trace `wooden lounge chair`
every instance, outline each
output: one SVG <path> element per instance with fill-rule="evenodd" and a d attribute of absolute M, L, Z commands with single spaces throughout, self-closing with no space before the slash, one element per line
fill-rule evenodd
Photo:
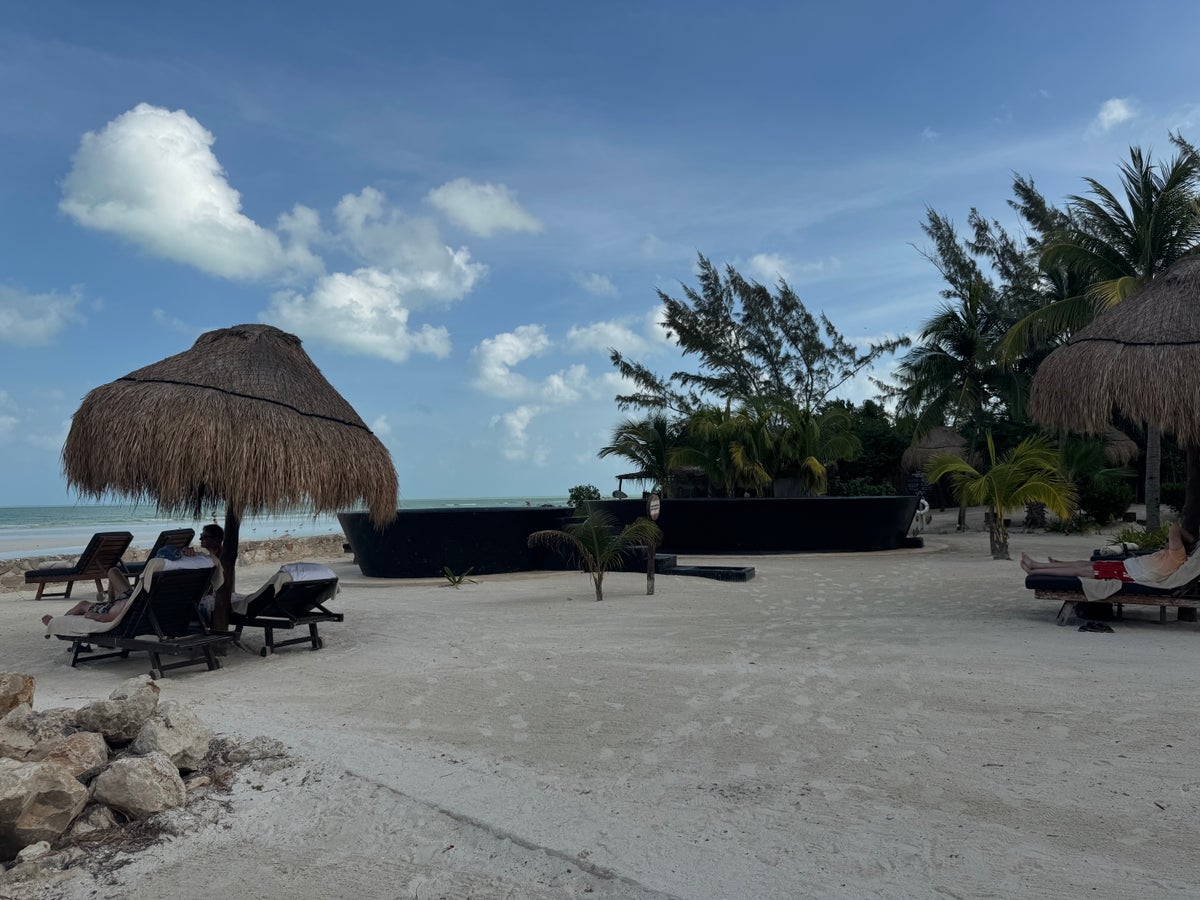
<path fill-rule="evenodd" d="M 158 536 L 154 544 L 147 554 L 146 560 L 138 562 L 120 562 L 120 569 L 130 578 L 130 585 L 136 585 L 148 562 L 155 557 L 159 550 L 166 546 L 174 546 L 182 550 L 188 547 L 195 536 L 195 530 L 191 528 L 181 528 L 164 530 Z"/>
<path fill-rule="evenodd" d="M 322 648 L 324 644 L 318 630 L 319 623 L 344 621 L 344 614 L 329 611 L 323 604 L 338 592 L 338 580 L 329 569 L 329 577 L 294 581 L 286 566 L 264 586 L 244 599 L 231 614 L 230 623 L 235 626 L 235 634 L 239 640 L 245 627 L 264 628 L 265 643 L 259 654 L 265 658 L 281 647 L 297 644 L 310 644 L 314 651 Z M 278 629 L 290 630 L 306 626 L 309 632 L 308 636 L 279 641 L 274 640 L 274 631 Z"/>
<path fill-rule="evenodd" d="M 1066 625 L 1077 611 L 1077 604 L 1110 604 L 1118 618 L 1122 617 L 1125 605 L 1159 606 L 1159 621 L 1165 623 L 1167 619 L 1167 608 L 1173 607 L 1179 610 L 1200 608 L 1200 553 L 1194 553 L 1183 565 L 1164 581 L 1162 587 L 1153 587 L 1133 582 L 1123 583 L 1117 591 L 1101 599 L 1087 596 L 1081 579 L 1073 576 L 1049 575 L 1033 573 L 1026 575 L 1025 586 L 1033 591 L 1037 599 L 1048 599 L 1062 604 L 1056 619 L 1058 625 Z M 1115 559 L 1098 553 L 1093 554 L 1093 559 Z"/>
<path fill-rule="evenodd" d="M 97 594 L 102 593 L 104 589 L 100 581 L 106 577 L 109 569 L 117 565 L 134 537 L 130 532 L 102 532 L 94 534 L 74 566 L 32 569 L 24 574 L 25 584 L 38 584 L 35 600 L 58 597 L 70 598 L 73 586 L 76 581 L 94 580 Z M 66 586 L 62 592 L 44 593 L 46 585 L 65 582 Z"/>
<path fill-rule="evenodd" d="M 132 651 L 146 651 L 150 657 L 150 676 L 156 680 L 169 670 L 203 664 L 210 671 L 221 667 L 215 648 L 234 639 L 233 632 L 217 633 L 208 632 L 199 624 L 198 607 L 200 600 L 214 585 L 214 580 L 219 578 L 220 567 L 164 569 L 165 560 L 152 560 L 141 583 L 136 588 L 124 613 L 116 623 L 101 623 L 78 616 L 63 616 L 52 620 L 47 632 L 72 643 L 71 665 L 116 657 L 127 658 Z M 93 653 L 86 651 L 89 646 L 110 649 L 110 653 Z M 178 662 L 163 663 L 163 656 L 180 657 Z"/>

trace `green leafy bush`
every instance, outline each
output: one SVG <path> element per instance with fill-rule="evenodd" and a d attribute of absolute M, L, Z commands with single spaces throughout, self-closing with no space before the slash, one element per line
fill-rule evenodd
<path fill-rule="evenodd" d="M 1164 548 L 1167 543 L 1170 523 L 1164 523 L 1158 529 L 1148 530 L 1141 526 L 1135 525 L 1129 525 L 1112 536 L 1109 540 L 1110 544 L 1132 543 L 1137 545 L 1140 550 L 1156 550 Z"/>
<path fill-rule="evenodd" d="M 829 496 L 889 496 L 895 494 L 893 486 L 878 483 L 867 477 L 857 477 L 847 480 L 830 481 Z"/>
<path fill-rule="evenodd" d="M 593 500 L 601 500 L 601 494 L 599 490 L 596 486 L 589 484 L 581 484 L 573 487 L 569 490 L 568 495 L 569 505 L 577 510 L 581 509 L 586 501 Z"/>
<path fill-rule="evenodd" d="M 1134 493 L 1132 487 L 1122 480 L 1102 477 L 1090 480 L 1080 491 L 1079 506 L 1081 511 L 1101 525 L 1105 525 L 1120 517 L 1126 512 L 1133 501 Z"/>

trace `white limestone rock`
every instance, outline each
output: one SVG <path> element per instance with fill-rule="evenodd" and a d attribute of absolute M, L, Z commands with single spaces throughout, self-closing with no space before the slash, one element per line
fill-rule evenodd
<path fill-rule="evenodd" d="M 112 807 L 132 819 L 143 820 L 168 809 L 182 806 L 186 798 L 185 787 L 177 769 L 168 756 L 157 751 L 144 756 L 116 759 L 94 779 L 92 786 L 92 799 Z"/>
<path fill-rule="evenodd" d="M 61 740 L 43 757 L 44 761 L 59 763 L 69 770 L 79 781 L 86 783 L 108 764 L 109 758 L 109 749 L 103 736 L 95 732 L 81 731 L 67 736 Z"/>
<path fill-rule="evenodd" d="M 78 709 L 75 719 L 77 726 L 83 730 L 99 732 L 113 745 L 124 745 L 135 739 L 143 724 L 153 713 L 157 706 L 160 689 L 146 674 L 126 681 L 111 693 L 108 700 L 98 701 Z"/>
<path fill-rule="evenodd" d="M 43 840 L 53 843 L 62 835 L 87 802 L 88 791 L 69 770 L 56 763 L 19 761 L 0 758 L 0 859 L 12 859 L 22 848 Z"/>
<path fill-rule="evenodd" d="M 201 768 L 213 737 L 213 731 L 187 707 L 175 701 L 165 701 L 159 705 L 155 712 L 142 726 L 130 747 L 131 752 L 142 755 L 158 750 L 168 756 L 179 770 L 188 772 Z"/>
<path fill-rule="evenodd" d="M 0 674 L 0 717 L 6 716 L 13 709 L 19 705 L 24 704 L 32 706 L 35 686 L 35 680 L 33 676 L 22 674 L 5 672 Z"/>

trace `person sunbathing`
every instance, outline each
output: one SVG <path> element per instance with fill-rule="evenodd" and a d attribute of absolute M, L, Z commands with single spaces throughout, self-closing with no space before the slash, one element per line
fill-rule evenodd
<path fill-rule="evenodd" d="M 65 613 L 66 616 L 80 616 L 101 622 L 112 622 L 119 618 L 124 612 L 133 593 L 128 579 L 116 568 L 109 571 L 109 584 L 108 599 L 96 602 L 82 600 Z M 154 557 L 176 562 L 184 556 L 194 556 L 198 552 L 190 547 L 185 550 L 169 545 L 160 549 Z M 208 528 L 214 528 L 218 533 L 222 531 L 218 525 L 207 526 L 201 537 L 202 549 L 211 553 L 210 545 L 215 545 L 218 555 L 220 551 L 219 539 L 214 535 L 207 534 Z M 42 624 L 48 626 L 53 617 L 45 614 L 41 619 Z M 118 577 L 119 594 L 114 592 L 114 572 Z"/>
<path fill-rule="evenodd" d="M 1071 576 L 1080 578 L 1103 579 L 1154 584 L 1165 579 L 1183 565 L 1196 543 L 1196 538 L 1178 524 L 1173 522 L 1169 530 L 1167 547 L 1153 554 L 1121 560 L 1081 560 L 1067 561 L 1051 559 L 1047 562 L 1038 562 L 1022 552 L 1020 564 L 1025 573 L 1035 574 Z"/>
<path fill-rule="evenodd" d="M 193 556 L 203 550 L 216 560 L 220 558 L 223 542 L 223 529 L 214 522 L 203 526 L 200 537 L 200 549 L 189 547 L 182 549 L 181 555 L 187 557 Z M 122 567 L 118 565 L 110 569 L 107 574 L 108 582 L 108 602 L 112 603 L 129 594 L 132 586 L 128 576 Z M 180 556 L 171 556 L 172 560 Z M 162 555 L 161 550 L 157 556 Z"/>

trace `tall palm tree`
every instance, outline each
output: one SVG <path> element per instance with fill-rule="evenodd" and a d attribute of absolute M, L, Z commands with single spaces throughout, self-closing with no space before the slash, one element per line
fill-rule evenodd
<path fill-rule="evenodd" d="M 665 498 L 671 496 L 673 457 L 680 444 L 682 427 L 663 412 L 655 412 L 643 420 L 628 418 L 619 423 L 613 430 L 610 444 L 600 449 L 598 456 L 602 458 L 615 455 L 630 461 L 639 471 L 655 481 Z"/>
<path fill-rule="evenodd" d="M 531 533 L 527 541 L 530 547 L 562 547 L 572 553 L 581 570 L 589 575 L 593 583 L 597 602 L 603 600 L 603 581 L 606 573 L 639 546 L 661 545 L 663 536 L 659 527 L 647 518 L 639 518 L 618 532 L 615 517 L 603 511 L 598 510 L 591 513 L 583 522 L 567 524 L 563 530 L 545 530 Z"/>
<path fill-rule="evenodd" d="M 990 547 L 993 559 L 1009 559 L 1008 535 L 1004 520 L 1005 513 L 1030 503 L 1040 503 L 1062 518 L 1068 517 L 1074 509 L 1077 497 L 1074 484 L 1060 472 L 1060 458 L 1057 452 L 1043 436 L 1035 436 L 1027 439 L 997 459 L 992 435 L 987 433 L 986 442 L 991 466 L 984 472 L 980 472 L 960 457 L 944 454 L 930 460 L 926 468 L 926 478 L 933 483 L 946 474 L 952 477 L 956 495 L 962 505 L 986 505 L 991 513 L 989 528 Z"/>
<path fill-rule="evenodd" d="M 1119 165 L 1123 200 L 1094 178 L 1085 179 L 1090 189 L 1087 196 L 1073 195 L 1068 198 L 1069 225 L 1048 237 L 1042 256 L 1043 268 L 1073 271 L 1083 279 L 1086 289 L 1046 304 L 1017 323 L 1005 337 L 1000 351 L 1007 359 L 1034 342 L 1067 335 L 1087 325 L 1098 314 L 1115 305 L 1164 272 L 1171 264 L 1200 244 L 1200 206 L 1197 201 L 1197 188 L 1200 183 L 1200 154 L 1178 134 L 1170 137 L 1178 152 L 1173 159 L 1157 165 L 1137 147 L 1131 147 L 1128 161 Z M 1161 462 L 1161 434 L 1156 427 L 1147 427 L 1145 502 L 1147 507 L 1147 528 L 1159 526 L 1159 485 Z"/>

